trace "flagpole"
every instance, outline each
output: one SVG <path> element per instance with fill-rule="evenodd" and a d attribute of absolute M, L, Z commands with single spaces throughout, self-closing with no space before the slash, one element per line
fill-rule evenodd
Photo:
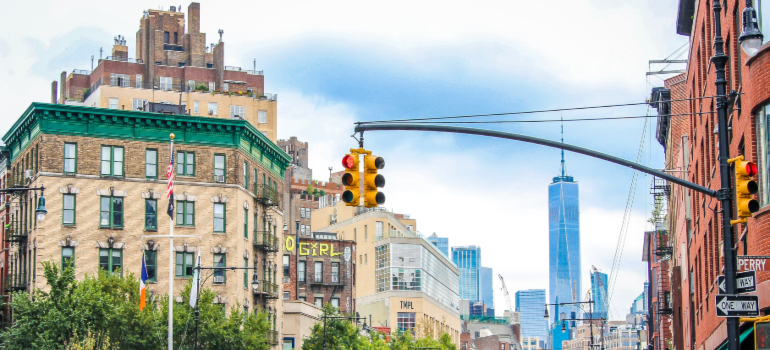
<path fill-rule="evenodd" d="M 170 216 L 169 253 L 169 278 L 168 307 L 169 311 L 168 318 L 168 350 L 173 350 L 173 298 L 174 286 L 173 288 L 174 280 L 174 266 L 173 262 L 174 248 L 173 242 L 174 234 L 174 220 L 173 216 Z M 170 136 L 171 142 L 171 159 L 173 163 L 174 151 L 174 139 L 175 135 L 171 132 Z M 171 169 L 172 177 L 168 180 L 173 182 L 173 168 Z M 173 197 L 168 200 L 173 201 Z M 171 166 L 175 166 L 172 163 Z"/>

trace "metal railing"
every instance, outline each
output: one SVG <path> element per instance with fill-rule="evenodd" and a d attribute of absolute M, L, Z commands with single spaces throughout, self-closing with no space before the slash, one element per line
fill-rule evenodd
<path fill-rule="evenodd" d="M 256 199 L 261 202 L 269 206 L 280 206 L 280 197 L 278 189 L 274 189 L 266 184 L 263 184 L 260 189 L 256 194 L 257 198 Z"/>
<path fill-rule="evenodd" d="M 278 251 L 278 238 L 269 231 L 254 231 L 254 239 L 253 244 L 256 248 L 261 249 L 268 252 L 273 252 Z"/>
<path fill-rule="evenodd" d="M 277 94 L 271 93 L 265 93 L 262 95 L 257 96 L 257 94 L 254 95 L 254 98 L 258 100 L 277 101 Z"/>
<path fill-rule="evenodd" d="M 271 345 L 278 345 L 279 343 L 278 335 L 279 335 L 278 331 L 273 330 L 269 330 L 268 333 L 268 339 Z"/>
<path fill-rule="evenodd" d="M 169 51 L 184 51 L 184 47 L 182 45 L 176 44 L 164 44 L 164 50 Z"/>
<path fill-rule="evenodd" d="M 261 282 L 261 293 L 258 294 L 260 294 L 267 295 L 265 296 L 269 299 L 277 299 L 278 295 L 278 285 L 265 280 Z"/>
<path fill-rule="evenodd" d="M 92 72 L 88 70 L 74 69 L 71 74 L 88 75 L 92 74 L 90 73 Z"/>
<path fill-rule="evenodd" d="M 226 66 L 225 65 L 224 70 L 231 71 L 237 71 L 246 72 L 247 74 L 256 75 L 263 75 L 264 71 L 262 70 L 259 71 L 255 70 L 247 70 L 240 67 L 230 66 Z"/>
<path fill-rule="evenodd" d="M 18 273 L 14 274 L 9 274 L 5 276 L 4 283 L 4 291 L 19 291 L 26 290 L 27 286 L 27 273 Z"/>
<path fill-rule="evenodd" d="M 101 86 L 102 82 L 102 78 L 98 78 L 91 87 L 84 90 L 83 95 L 83 101 L 85 101 L 90 95 L 92 93 Z"/>
<path fill-rule="evenodd" d="M 125 57 L 106 56 L 105 60 L 118 61 L 143 64 L 144 63 L 142 59 L 138 59 L 126 57 Z"/>

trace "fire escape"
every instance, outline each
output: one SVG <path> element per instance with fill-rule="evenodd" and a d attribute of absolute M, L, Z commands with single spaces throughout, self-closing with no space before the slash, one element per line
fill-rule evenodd
<path fill-rule="evenodd" d="M 658 266 L 654 278 L 657 300 L 650 314 L 654 314 L 654 321 L 655 329 L 650 331 L 658 333 L 658 342 L 656 349 L 667 349 L 666 341 L 671 339 L 671 334 L 669 328 L 671 315 L 673 314 L 673 305 L 671 296 L 670 269 L 671 258 L 673 254 L 672 237 L 667 228 L 667 203 L 670 196 L 670 186 L 664 179 L 654 178 L 651 188 L 651 193 L 653 197 L 653 212 L 650 221 L 654 226 L 654 243 L 655 260 Z"/>
<path fill-rule="evenodd" d="M 255 217 L 253 243 L 256 268 L 261 260 L 262 267 L 255 270 L 263 272 L 259 287 L 254 290 L 255 302 L 259 301 L 262 309 L 268 313 L 268 321 L 273 324 L 268 336 L 271 345 L 279 345 L 277 326 L 277 310 L 274 303 L 279 297 L 277 278 L 278 266 L 275 261 L 277 253 L 280 249 L 277 232 L 278 228 L 274 215 L 275 208 L 280 206 L 282 196 L 278 188 L 278 184 L 271 181 L 255 188 L 255 203 L 262 213 L 261 228 L 257 228 L 257 221 Z"/>

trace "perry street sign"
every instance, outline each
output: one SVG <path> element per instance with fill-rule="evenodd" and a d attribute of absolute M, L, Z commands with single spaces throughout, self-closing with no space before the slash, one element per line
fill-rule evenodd
<path fill-rule="evenodd" d="M 770 270 L 770 264 L 766 264 L 768 259 L 770 259 L 770 256 L 738 256 L 738 270 L 741 271 L 753 270 L 756 271 L 766 271 Z"/>
<path fill-rule="evenodd" d="M 715 298 L 716 301 L 717 317 L 732 317 L 755 316 L 759 316 L 758 296 L 728 295 L 717 295 Z"/>
<path fill-rule="evenodd" d="M 736 284 L 737 288 L 736 293 L 739 294 L 754 292 L 756 289 L 756 271 L 745 271 L 737 273 Z M 720 275 L 717 282 L 719 289 L 719 294 L 727 294 L 726 289 L 726 284 L 725 280 L 724 275 Z"/>

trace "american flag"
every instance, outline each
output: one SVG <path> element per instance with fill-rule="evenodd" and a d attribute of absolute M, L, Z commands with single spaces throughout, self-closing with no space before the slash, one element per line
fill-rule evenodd
<path fill-rule="evenodd" d="M 167 187 L 167 198 L 169 198 L 168 215 L 173 218 L 174 210 L 174 198 L 173 194 L 174 184 L 174 157 L 173 142 L 171 148 L 171 153 L 170 162 L 166 174 L 168 179 L 169 179 Z"/>

